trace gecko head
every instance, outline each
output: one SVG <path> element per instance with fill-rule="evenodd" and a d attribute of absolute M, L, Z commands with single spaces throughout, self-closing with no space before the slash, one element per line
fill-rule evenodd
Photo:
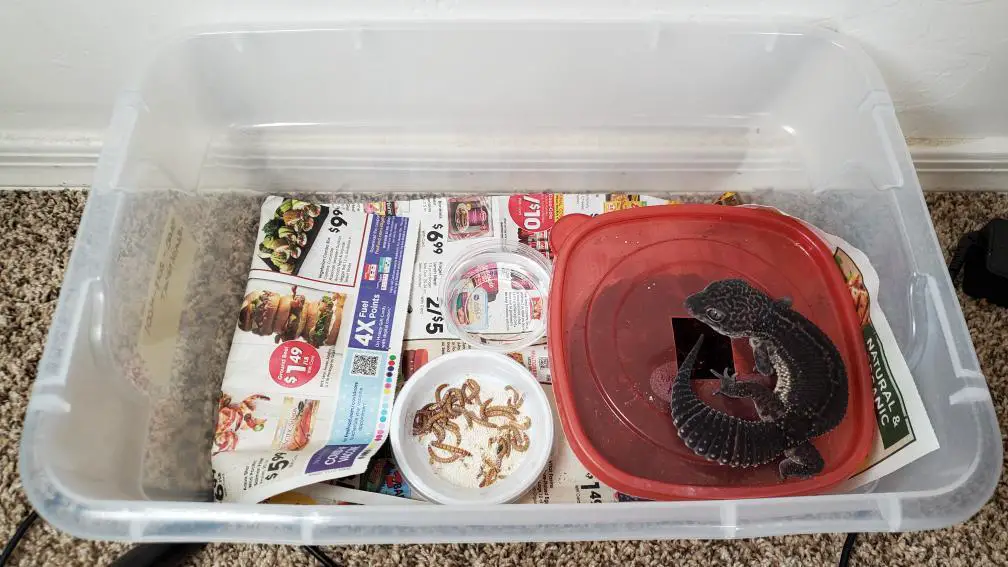
<path fill-rule="evenodd" d="M 772 300 L 764 293 L 756 289 L 747 282 L 739 278 L 714 281 L 703 290 L 688 297 L 685 302 L 685 307 L 693 317 L 708 325 L 720 334 L 734 338 L 751 337 L 758 326 L 767 316 L 767 311 L 772 305 Z"/>

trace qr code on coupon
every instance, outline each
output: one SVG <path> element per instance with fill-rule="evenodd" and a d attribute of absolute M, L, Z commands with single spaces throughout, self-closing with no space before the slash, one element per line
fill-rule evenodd
<path fill-rule="evenodd" d="M 377 376 L 380 357 L 375 354 L 370 354 L 354 353 L 352 357 L 350 375 L 372 377 Z"/>

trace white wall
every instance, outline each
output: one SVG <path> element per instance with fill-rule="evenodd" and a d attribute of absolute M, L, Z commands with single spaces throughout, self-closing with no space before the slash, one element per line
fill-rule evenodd
<path fill-rule="evenodd" d="M 374 17 L 411 18 L 427 15 L 458 17 L 520 17 L 523 13 L 584 18 L 664 14 L 678 19 L 745 15 L 820 23 L 856 38 L 877 61 L 891 89 L 906 136 L 922 138 L 960 138 L 1008 136 L 1008 110 L 1005 103 L 1008 86 L 1008 2 L 993 0 L 707 0 L 335 0 L 304 2 L 281 0 L 1 0 L 0 5 L 0 134 L 15 129 L 88 131 L 106 126 L 115 94 L 159 40 L 175 35 L 180 28 L 235 22 L 330 22 L 337 19 Z"/>

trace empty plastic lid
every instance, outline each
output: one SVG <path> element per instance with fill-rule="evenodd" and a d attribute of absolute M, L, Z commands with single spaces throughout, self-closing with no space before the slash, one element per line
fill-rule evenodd
<path fill-rule="evenodd" d="M 709 205 L 673 205 L 626 210 L 593 218 L 582 215 L 565 216 L 551 231 L 555 257 L 548 335 L 554 387 L 563 428 L 576 455 L 593 474 L 618 491 L 651 499 L 698 499 L 763 497 L 818 493 L 858 472 L 873 444 L 874 432 L 870 375 L 862 334 L 850 295 L 828 246 L 801 222 L 771 210 Z M 695 368 L 693 388 L 707 404 L 739 417 L 757 420 L 751 401 L 712 395 L 719 385 L 711 372 L 733 366 L 740 376 L 755 374 L 752 353 L 747 340 L 722 338 L 686 312 L 683 301 L 712 281 L 740 277 L 776 298 L 791 297 L 795 309 L 821 328 L 836 344 L 846 364 L 850 389 L 847 414 L 838 427 L 813 441 L 825 459 L 825 470 L 810 479 L 780 480 L 777 461 L 758 468 L 731 468 L 695 455 L 679 438 L 669 412 L 669 389 L 679 363 L 702 332 L 707 339 Z"/>

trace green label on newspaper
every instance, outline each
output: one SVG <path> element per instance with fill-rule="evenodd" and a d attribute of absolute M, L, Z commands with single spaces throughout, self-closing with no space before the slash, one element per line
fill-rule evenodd
<path fill-rule="evenodd" d="M 881 438 L 886 449 L 898 443 L 911 434 L 909 422 L 899 390 L 889 365 L 879 337 L 873 325 L 869 323 L 863 329 L 869 362 L 872 372 L 874 401 L 876 408 L 876 417 Z"/>

